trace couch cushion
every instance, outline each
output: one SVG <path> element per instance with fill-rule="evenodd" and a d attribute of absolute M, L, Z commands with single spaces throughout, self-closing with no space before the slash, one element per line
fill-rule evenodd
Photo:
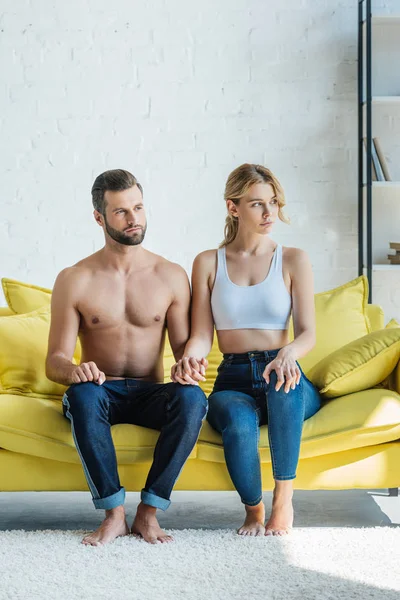
<path fill-rule="evenodd" d="M 366 309 L 366 313 L 369 323 L 371 331 L 375 331 L 384 328 L 385 319 L 384 314 L 383 308 L 379 305 L 371 304 L 367 304 Z"/>
<path fill-rule="evenodd" d="M 50 317 L 50 307 L 45 307 L 32 312 L 19 315 L 0 317 L 0 393 L 24 394 L 35 397 L 44 397 L 56 399 L 62 396 L 66 388 L 47 379 L 45 372 L 45 362 L 47 351 Z M 79 364 L 81 349 L 78 341 L 74 356 L 75 362 Z"/>
<path fill-rule="evenodd" d="M 301 448 L 300 458 L 306 458 L 339 452 L 360 447 L 373 445 L 400 439 L 400 395 L 395 392 L 381 389 L 374 389 L 355 393 L 324 403 L 319 411 L 304 423 Z M 199 459 L 220 462 L 224 462 L 224 456 L 221 437 L 209 424 L 205 422 L 199 437 L 197 455 Z M 270 462 L 270 456 L 267 426 L 261 426 L 260 431 L 260 457 L 262 462 Z"/>
<path fill-rule="evenodd" d="M 388 328 L 373 332 L 350 343 L 329 355 L 312 368 L 308 376 L 325 398 L 333 398 L 358 391 L 371 388 L 381 382 L 392 373 L 400 358 L 400 328 Z"/>
<path fill-rule="evenodd" d="M 70 421 L 63 415 L 62 402 L 52 400 L 4 394 L 0 396 L 0 447 L 11 451 L 69 463 L 81 463 L 75 447 L 71 431 Z M 118 461 L 122 464 L 151 461 L 159 433 L 155 430 L 128 424 L 118 424 L 111 427 L 113 440 L 116 448 Z M 195 458 L 196 448 L 189 457 Z"/>
<path fill-rule="evenodd" d="M 7 278 L 2 278 L 2 285 L 4 294 L 9 308 L 16 314 L 21 314 L 34 311 L 44 306 L 49 306 L 51 299 L 51 290 L 49 289 Z"/>
<path fill-rule="evenodd" d="M 394 328 L 398 328 L 400 327 L 400 323 L 395 319 L 393 317 L 387 324 L 385 328 L 388 329 Z"/>
<path fill-rule="evenodd" d="M 326 403 L 317 414 L 304 423 L 301 451 L 301 457 L 305 458 L 338 452 L 358 447 L 373 445 L 394 440 L 400 438 L 400 396 L 395 392 L 379 389 L 349 395 Z M 0 396 L 0 447 L 8 450 L 64 462 L 80 463 L 74 444 L 69 421 L 63 416 L 61 401 L 4 394 Z M 151 461 L 159 433 L 154 430 L 128 424 L 120 424 L 112 427 L 112 435 L 120 464 Z M 190 457 L 217 462 L 224 462 L 224 457 L 221 436 L 205 421 L 197 444 Z M 260 452 L 262 462 L 270 462 L 267 426 L 262 426 L 260 433 Z"/>
<path fill-rule="evenodd" d="M 314 365 L 331 353 L 352 341 L 365 335 L 371 331 L 366 311 L 368 298 L 368 281 L 365 276 L 361 276 L 349 282 L 332 290 L 315 294 L 316 328 L 316 345 L 307 355 L 298 361 L 306 375 Z M 291 320 L 289 333 L 290 339 L 293 340 L 293 325 Z"/>

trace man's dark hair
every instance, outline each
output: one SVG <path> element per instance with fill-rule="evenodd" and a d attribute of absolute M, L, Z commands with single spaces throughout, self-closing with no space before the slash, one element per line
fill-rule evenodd
<path fill-rule="evenodd" d="M 106 191 L 122 191 L 137 185 L 143 196 L 143 189 L 141 185 L 131 173 L 125 170 L 119 169 L 114 170 L 109 170 L 99 175 L 94 181 L 91 192 L 93 205 L 96 210 L 103 215 L 105 214 L 106 202 L 104 196 Z"/>

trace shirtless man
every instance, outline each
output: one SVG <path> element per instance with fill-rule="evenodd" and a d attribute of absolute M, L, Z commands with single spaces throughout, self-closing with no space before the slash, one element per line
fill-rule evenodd
<path fill-rule="evenodd" d="M 186 386 L 171 382 L 164 384 L 163 353 L 166 329 L 176 361 L 180 359 L 189 336 L 190 287 L 186 273 L 181 267 L 144 249 L 141 245 L 146 231 L 146 219 L 141 186 L 133 175 L 123 170 L 112 170 L 97 176 L 92 188 L 95 221 L 104 229 L 105 246 L 97 252 L 60 272 L 56 280 L 52 296 L 51 323 L 46 369 L 47 377 L 56 382 L 69 386 L 63 398 L 64 415 L 70 420 L 74 439 L 96 508 L 105 510 L 105 519 L 97 530 L 83 539 L 84 544 L 101 545 L 130 532 L 150 543 L 168 542 L 173 539 L 162 531 L 156 518 L 156 508 L 164 510 L 170 505 L 170 494 L 184 464 L 196 442 L 207 408 L 206 396 L 197 385 Z M 154 457 L 131 530 L 127 526 L 124 508 L 125 489 L 120 485 L 110 427 L 118 423 L 129 423 L 159 430 L 160 434 L 154 453 Z M 72 362 L 78 334 L 82 345 L 82 358 L 79 366 Z"/>

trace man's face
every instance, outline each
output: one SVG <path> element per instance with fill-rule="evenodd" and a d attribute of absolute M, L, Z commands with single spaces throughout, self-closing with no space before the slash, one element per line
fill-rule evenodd
<path fill-rule="evenodd" d="M 142 195 L 137 185 L 122 191 L 105 191 L 105 197 L 106 205 L 104 217 L 104 229 L 111 238 L 118 243 L 126 245 L 137 245 L 141 244 L 145 236 L 147 225 L 145 212 Z"/>

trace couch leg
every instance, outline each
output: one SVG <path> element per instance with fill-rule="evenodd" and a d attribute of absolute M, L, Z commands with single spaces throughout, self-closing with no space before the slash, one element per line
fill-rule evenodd
<path fill-rule="evenodd" d="M 397 496 L 395 497 L 399 496 L 399 488 L 389 488 L 389 496 Z"/>

